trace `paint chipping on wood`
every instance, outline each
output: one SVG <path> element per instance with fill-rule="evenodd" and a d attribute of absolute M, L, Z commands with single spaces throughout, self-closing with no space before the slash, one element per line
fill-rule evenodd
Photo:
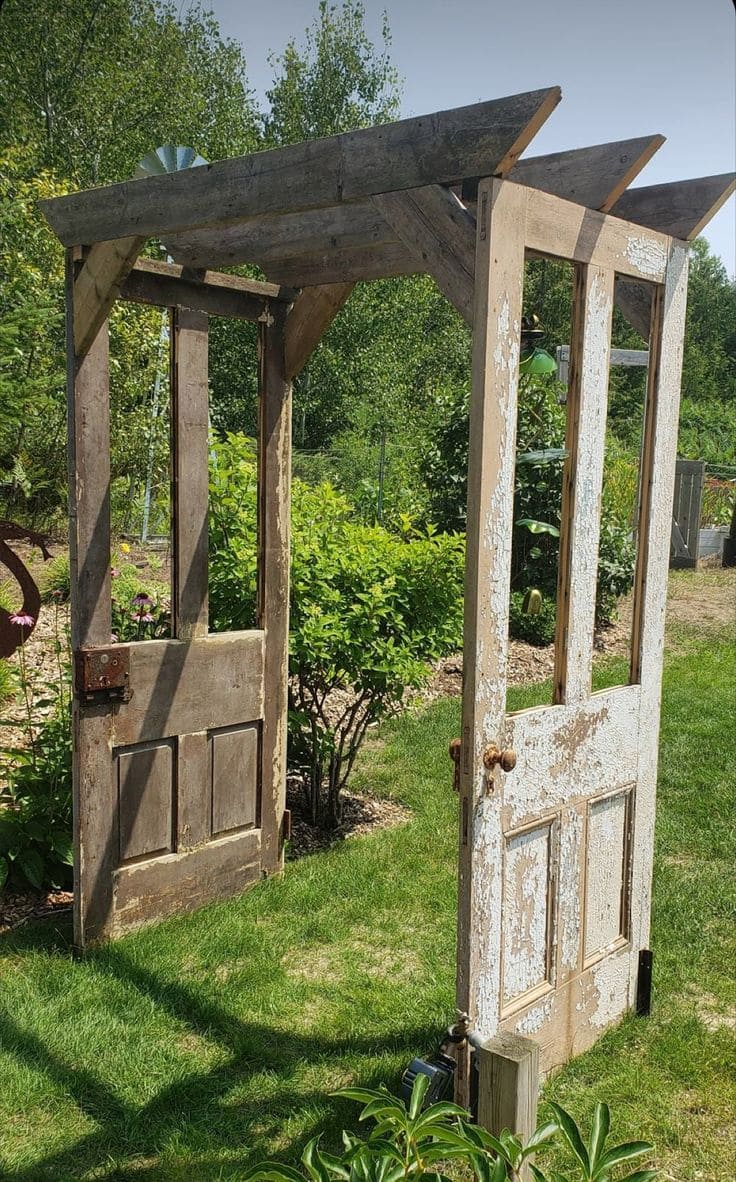
<path fill-rule="evenodd" d="M 626 248 L 626 256 L 643 276 L 660 277 L 667 263 L 666 252 L 661 242 L 648 235 L 628 236 Z"/>

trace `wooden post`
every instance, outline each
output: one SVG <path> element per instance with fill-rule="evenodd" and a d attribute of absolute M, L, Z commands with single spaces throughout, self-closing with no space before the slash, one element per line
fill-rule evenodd
<path fill-rule="evenodd" d="M 497 1137 L 505 1128 L 518 1135 L 523 1143 L 528 1140 L 536 1128 L 539 1075 L 539 1046 L 534 1040 L 512 1033 L 501 1033 L 476 1050 L 478 1069 L 478 1124 Z M 529 1176 L 522 1171 L 521 1178 Z"/>
<path fill-rule="evenodd" d="M 173 564 L 172 609 L 172 635 L 180 640 L 207 635 L 208 627 L 208 318 L 204 313 L 176 306 L 172 320 L 171 368 L 172 504 Z"/>
<path fill-rule="evenodd" d="M 259 487 L 259 626 L 265 633 L 264 676 L 264 714 L 261 748 L 261 793 L 262 869 L 267 874 L 280 868 L 282 860 L 282 824 L 285 805 L 288 678 L 291 413 L 291 385 L 286 376 L 285 345 L 286 308 L 273 304 L 260 326 L 259 357 L 260 430 L 258 483 Z"/>
<path fill-rule="evenodd" d="M 107 323 L 104 319 L 82 357 L 75 347 L 74 251 L 67 251 L 67 376 L 71 615 L 71 640 L 74 654 L 82 647 L 111 644 L 110 532 L 109 493 L 110 477 L 108 343 Z M 112 830 L 116 813 L 111 795 L 110 758 L 111 743 L 109 709 L 99 705 L 82 705 L 75 694 L 72 715 L 73 743 L 73 805 L 75 862 L 74 925 L 76 946 L 82 948 L 89 933 L 101 928 L 110 911 L 116 834 Z"/>

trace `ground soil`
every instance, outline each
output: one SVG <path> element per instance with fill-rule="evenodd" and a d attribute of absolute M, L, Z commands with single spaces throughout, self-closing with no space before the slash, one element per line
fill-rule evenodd
<path fill-rule="evenodd" d="M 686 643 L 687 633 L 719 630 L 736 625 L 736 569 L 702 568 L 696 571 L 671 571 L 668 594 L 667 623 L 667 647 L 676 650 Z M 297 782 L 289 785 L 288 803 L 292 811 L 292 834 L 288 856 L 298 857 L 324 849 L 337 841 L 375 829 L 402 824 L 408 819 L 409 813 L 397 803 L 357 793 L 345 792 L 343 819 L 340 827 L 328 833 L 308 823 Z M 48 697 L 44 685 L 58 683 L 59 672 L 56 640 L 63 640 L 70 624 L 67 605 L 46 605 L 25 648 L 25 657 L 37 698 Z M 37 894 L 6 891 L 0 898 L 0 934 L 26 920 L 70 908 L 71 896 L 68 892 Z M 509 647 L 509 683 L 513 685 L 539 681 L 552 676 L 554 665 L 554 647 L 539 648 L 514 640 Z M 631 634 L 631 602 L 629 596 L 620 602 L 618 620 L 611 626 L 598 632 L 595 639 L 596 659 L 628 654 Z M 424 704 L 442 696 L 458 696 L 462 689 L 462 653 L 456 653 L 439 662 L 418 704 Z M 27 728 L 21 696 L 13 704 L 0 708 L 0 748 L 25 744 Z M 153 569 L 149 564 L 149 551 L 133 545 L 124 560 L 136 563 L 144 577 L 168 578 L 168 555 L 156 549 Z M 37 580 L 43 578 L 43 561 L 37 550 L 24 546 L 15 547 Z M 34 718 L 41 717 L 48 707 L 36 708 Z M 51 546 L 52 555 L 64 552 L 62 546 Z M 0 761 L 0 795 L 3 787 L 2 765 Z M 18 665 L 18 655 L 10 660 Z"/>

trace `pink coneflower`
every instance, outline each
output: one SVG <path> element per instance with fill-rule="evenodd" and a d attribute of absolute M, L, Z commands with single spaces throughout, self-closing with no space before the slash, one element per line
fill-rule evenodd
<path fill-rule="evenodd" d="M 110 573 L 112 578 L 115 578 L 119 576 L 120 572 L 118 568 L 112 567 L 111 568 Z"/>
<path fill-rule="evenodd" d="M 16 614 L 10 614 L 9 619 L 10 623 L 22 628 L 29 628 L 33 627 L 35 620 L 33 616 L 23 613 Z"/>
<path fill-rule="evenodd" d="M 131 613 L 131 619 L 138 623 L 150 623 L 154 622 L 154 617 L 150 612 L 146 612 L 142 611 Z"/>
<path fill-rule="evenodd" d="M 132 603 L 143 606 L 153 606 L 153 600 L 145 592 L 139 592 L 132 598 Z"/>

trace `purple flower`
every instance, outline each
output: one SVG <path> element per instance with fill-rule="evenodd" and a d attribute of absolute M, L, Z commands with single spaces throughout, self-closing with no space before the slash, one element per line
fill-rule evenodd
<path fill-rule="evenodd" d="M 10 614 L 9 619 L 10 623 L 22 628 L 31 628 L 34 626 L 35 620 L 33 616 L 21 612 L 17 614 Z"/>
<path fill-rule="evenodd" d="M 146 623 L 153 623 L 154 619 L 153 615 L 148 612 L 140 616 L 141 622 Z"/>
<path fill-rule="evenodd" d="M 111 567 L 110 573 L 112 578 L 114 578 L 118 577 L 120 573 L 118 568 L 114 567 Z"/>
<path fill-rule="evenodd" d="M 57 599 L 61 599 L 64 593 L 59 589 L 54 589 L 51 594 L 53 598 Z"/>
<path fill-rule="evenodd" d="M 139 592 L 132 598 L 132 603 L 143 606 L 153 606 L 153 600 L 145 592 Z"/>
<path fill-rule="evenodd" d="M 118 643 L 118 638 L 117 634 L 113 633 L 111 633 L 111 639 L 112 643 Z"/>

